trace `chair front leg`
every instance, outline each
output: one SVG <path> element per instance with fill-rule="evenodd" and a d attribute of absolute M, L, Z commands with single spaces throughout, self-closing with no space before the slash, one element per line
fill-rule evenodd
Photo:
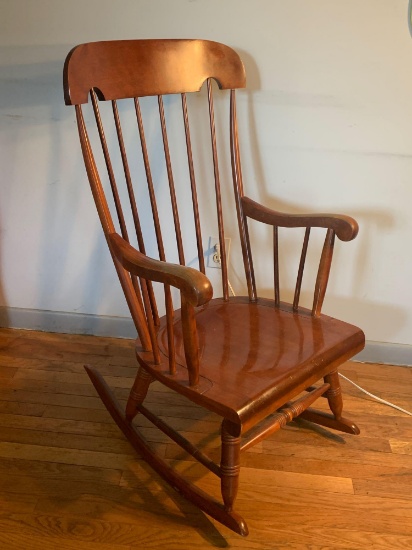
<path fill-rule="evenodd" d="M 141 367 L 139 367 L 136 377 L 131 390 L 129 396 L 126 406 L 126 418 L 130 423 L 138 412 L 138 405 L 142 404 L 146 396 L 151 382 L 152 382 L 153 378 L 146 370 Z"/>
<path fill-rule="evenodd" d="M 221 428 L 221 462 L 220 466 L 221 472 L 221 488 L 222 496 L 226 511 L 231 511 L 237 494 L 240 468 L 240 427 L 224 419 Z"/>

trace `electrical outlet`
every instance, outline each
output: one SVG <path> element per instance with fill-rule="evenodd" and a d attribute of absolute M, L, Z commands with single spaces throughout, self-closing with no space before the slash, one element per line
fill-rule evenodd
<path fill-rule="evenodd" d="M 221 258 L 219 238 L 210 236 L 209 239 L 209 243 L 208 248 L 206 252 L 207 256 L 207 267 L 221 269 Z M 227 264 L 229 263 L 229 259 L 230 245 L 231 240 L 228 236 L 225 240 L 225 244 L 226 258 Z"/>

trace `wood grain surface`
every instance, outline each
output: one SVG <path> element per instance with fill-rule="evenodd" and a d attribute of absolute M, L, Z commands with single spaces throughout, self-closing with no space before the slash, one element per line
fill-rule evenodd
<path fill-rule="evenodd" d="M 117 397 L 124 403 L 136 370 L 133 341 L 2 329 L 0 335 L 0 548 L 42 550 L 207 549 L 211 548 L 268 549 L 404 549 L 412 547 L 412 419 L 404 414 L 374 402 L 344 381 L 345 409 L 361 428 L 361 436 L 355 437 L 314 426 L 304 421 L 293 422 L 240 456 L 242 466 L 236 509 L 248 519 L 250 534 L 246 540 L 211 519 L 178 495 L 151 470 L 133 451 L 113 422 L 94 390 L 83 368 L 86 363 L 98 369 L 115 389 Z M 220 443 L 219 418 L 154 382 L 145 404 L 215 457 Z M 412 410 L 412 370 L 402 367 L 351 363 L 341 369 L 343 373 L 380 395 Z M 219 496 L 218 480 L 139 415 L 135 420 L 158 453 L 204 489 Z"/>

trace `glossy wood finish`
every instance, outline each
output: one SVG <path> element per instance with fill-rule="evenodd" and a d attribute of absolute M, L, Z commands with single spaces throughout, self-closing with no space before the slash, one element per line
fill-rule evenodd
<path fill-rule="evenodd" d="M 278 212 L 259 204 L 247 197 L 242 197 L 242 204 L 245 215 L 263 223 L 281 227 L 287 227 L 291 228 L 295 227 L 321 227 L 333 230 L 338 238 L 343 241 L 348 241 L 352 240 L 357 236 L 358 230 L 358 225 L 354 219 L 348 216 L 329 214 L 312 214 L 308 215 L 292 214 L 287 214 Z"/>
<path fill-rule="evenodd" d="M 109 242 L 116 257 L 125 269 L 143 278 L 168 284 L 180 289 L 185 296 L 187 301 L 194 306 L 200 306 L 206 303 L 212 298 L 213 290 L 210 282 L 205 275 L 192 268 L 169 263 L 152 259 L 139 252 L 126 242 L 116 233 L 109 234 Z"/>
<path fill-rule="evenodd" d="M 74 48 L 67 57 L 64 69 L 64 79 L 65 101 L 67 105 L 87 104 L 89 91 L 93 88 L 98 90 L 99 96 L 107 100 L 154 95 L 161 95 L 199 91 L 206 79 L 212 76 L 222 89 L 241 88 L 245 87 L 245 76 L 242 63 L 237 53 L 225 45 L 215 42 L 203 40 L 175 40 L 171 39 L 159 40 L 131 40 L 98 42 L 83 44 Z M 132 72 L 125 71 L 126 64 L 134 67 Z"/>
<path fill-rule="evenodd" d="M 182 101 L 182 108 L 185 131 L 186 145 L 191 188 L 192 202 L 196 236 L 196 240 L 199 264 L 199 270 L 205 274 L 205 265 L 202 240 L 202 236 L 199 212 L 196 181 L 193 160 L 192 147 L 191 142 L 189 121 L 187 104 L 186 93 L 181 93 Z"/>
<path fill-rule="evenodd" d="M 91 147 L 82 111 L 80 106 L 76 105 L 76 114 L 80 141 L 87 174 L 91 185 L 91 189 L 98 213 L 106 238 L 115 231 L 113 222 L 97 168 Z M 139 302 L 139 297 L 127 272 L 115 258 L 113 252 L 111 251 L 114 263 L 125 297 L 138 334 L 143 346 L 145 350 L 151 350 L 153 345 L 154 339 L 150 334 L 150 323 L 145 323 L 144 314 Z"/>
<path fill-rule="evenodd" d="M 133 425 L 133 424 L 126 420 L 124 413 L 111 390 L 100 374 L 95 370 L 89 367 L 85 367 L 88 374 L 99 395 L 108 411 L 127 439 L 138 453 L 149 463 L 158 474 L 181 494 L 187 498 L 202 510 L 206 512 L 212 517 L 241 535 L 247 535 L 248 531 L 247 527 L 243 519 L 231 510 L 231 507 L 223 508 L 220 503 L 189 482 L 188 482 L 155 453 L 144 440 Z"/>
<path fill-rule="evenodd" d="M 249 235 L 247 218 L 244 209 L 243 201 L 244 197 L 242 172 L 239 148 L 236 108 L 236 101 L 235 90 L 231 90 L 230 97 L 230 144 L 233 185 L 241 246 L 245 273 L 249 299 L 255 301 L 257 296 L 251 249 Z M 277 229 L 274 225 L 274 245 L 277 251 L 276 238 Z M 276 264 L 275 266 L 275 278 L 276 276 Z M 275 257 L 275 265 L 276 263 L 276 255 Z"/>
<path fill-rule="evenodd" d="M 244 297 L 235 297 L 227 303 L 222 298 L 213 300 L 197 311 L 196 318 L 200 357 L 199 372 L 204 384 L 209 381 L 208 389 L 203 388 L 200 395 L 191 398 L 236 423 L 240 423 L 244 432 L 310 385 L 333 370 L 331 366 L 340 362 L 344 353 L 348 358 L 363 347 L 363 334 L 358 328 L 325 316 L 314 318 L 309 311 L 294 315 L 290 305 L 281 302 L 280 308 L 274 308 L 272 300 L 260 299 L 254 304 Z M 166 375 L 164 365 L 155 366 L 149 359 L 150 355 L 145 353 L 144 357 L 148 369 L 155 377 L 177 391 L 186 393 L 186 382 Z M 185 354 L 183 329 L 179 321 L 180 313 L 176 311 L 176 364 L 185 369 Z M 159 334 L 160 349 L 165 356 L 167 349 L 165 330 L 161 327 Z M 322 357 L 325 364 L 317 364 L 317 357 Z"/>
<path fill-rule="evenodd" d="M 293 303 L 293 307 L 294 311 L 298 311 L 299 300 L 300 296 L 303 274 L 307 252 L 310 234 L 310 227 L 307 227 L 305 231 L 305 235 L 299 264 L 297 280 L 295 288 L 294 298 Z"/>
<path fill-rule="evenodd" d="M 218 229 L 220 248 L 221 262 L 222 278 L 223 296 L 226 302 L 229 298 L 228 279 L 227 270 L 226 249 L 224 235 L 224 231 L 222 205 L 219 167 L 216 137 L 213 96 L 211 79 L 207 79 L 207 87 L 209 107 L 210 130 L 212 147 L 213 169 L 215 185 L 216 205 L 217 218 L 218 222 Z"/>
<path fill-rule="evenodd" d="M 322 314 L 336 236 L 343 241 L 351 241 L 359 229 L 353 218 L 331 214 L 291 215 L 274 211 L 245 196 L 240 157 L 235 90 L 245 85 L 244 68 L 238 55 L 228 47 L 214 42 L 194 40 L 143 40 L 92 43 L 79 46 L 71 51 L 64 66 L 65 103 L 76 105 L 79 133 L 88 176 L 104 232 L 139 335 L 135 350 L 139 367 L 124 410 L 97 369 L 87 367 L 87 372 L 109 413 L 135 449 L 161 477 L 203 511 L 241 535 L 249 533 L 246 523 L 234 510 L 238 489 L 242 450 L 249 449 L 299 417 L 347 433 L 359 433 L 356 425 L 342 416 L 342 397 L 337 368 L 364 347 L 364 335 L 360 329 Z M 198 91 L 205 81 L 210 141 L 205 145 L 211 153 L 210 180 L 214 182 L 215 212 L 222 259 L 222 297 L 213 298 L 213 289 L 205 273 L 200 212 L 190 130 L 187 93 Z M 223 89 L 230 89 L 230 147 L 234 195 L 248 296 L 229 299 L 224 217 L 217 125 L 212 79 Z M 221 418 L 221 445 L 220 462 L 206 454 L 145 406 L 153 379 Z M 169 125 L 163 96 L 170 93 L 180 93 L 184 132 L 182 147 L 187 155 L 188 169 L 187 193 L 191 193 L 194 227 L 193 239 L 199 254 L 199 271 L 187 266 L 181 212 L 189 204 L 179 205 L 173 170 L 174 161 L 169 143 Z M 136 424 L 143 416 L 220 479 L 223 505 L 187 480 L 155 453 Z M 274 300 L 259 298 L 256 286 L 247 219 L 273 226 Z M 136 199 L 119 112 L 118 102 L 129 97 L 134 103 L 137 129 L 147 187 L 148 205 L 140 204 Z M 305 232 L 292 305 L 282 301 L 280 285 L 279 227 L 303 227 Z M 151 167 L 146 116 L 140 104 L 140 96 L 157 96 L 160 145 L 165 165 L 166 187 L 159 191 Z M 324 228 L 326 233 L 315 286 L 312 311 L 300 307 L 299 301 L 311 227 Z M 100 101 L 111 100 L 115 134 L 123 169 L 127 196 L 132 215 L 132 231 L 128 227 L 111 153 L 99 107 Z M 87 102 L 89 92 L 114 205 L 111 213 L 97 169 L 81 105 Z M 148 257 L 140 214 L 143 208 L 151 214 L 159 259 Z M 160 191 L 170 198 L 172 221 L 165 229 L 157 203 Z M 179 264 L 169 263 L 164 236 L 165 231 L 174 233 Z M 159 319 L 153 283 L 163 284 L 165 316 Z M 326 398 L 332 414 L 310 408 L 321 396 Z M 180 290 L 180 306 L 173 303 L 171 287 Z M 138 249 L 131 245 L 129 235 L 136 234 Z"/>
<path fill-rule="evenodd" d="M 237 512 L 248 520 L 250 534 L 245 539 L 189 503 L 157 475 L 134 451 L 102 404 L 83 367 L 87 363 L 105 377 L 123 408 L 135 375 L 134 341 L 130 340 L 6 329 L 0 329 L 0 548 L 10 550 L 135 550 L 140 547 L 155 550 L 208 550 L 218 548 L 246 550 L 358 550 L 372 547 L 379 550 L 405 550 L 412 547 L 412 426 L 410 417 L 370 399 L 342 379 L 345 405 L 362 431 L 361 437 L 340 433 L 299 420 L 292 422 L 241 454 L 241 475 L 235 506 Z M 220 418 L 159 383 L 154 381 L 144 404 L 216 462 L 220 461 Z M 383 398 L 412 411 L 412 368 L 348 362 L 339 367 L 342 373 Z M 218 494 L 220 479 L 184 451 L 139 413 L 133 422 L 159 456 L 205 492 Z M 327 399 L 320 399 L 317 406 L 323 411 L 329 409 Z"/>

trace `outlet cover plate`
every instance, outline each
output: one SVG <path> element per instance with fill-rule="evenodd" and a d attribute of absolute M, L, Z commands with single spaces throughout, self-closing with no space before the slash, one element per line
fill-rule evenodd
<path fill-rule="evenodd" d="M 207 260 L 206 264 L 208 268 L 221 269 L 221 264 L 214 261 L 213 257 L 216 251 L 214 246 L 220 242 L 218 237 L 209 236 L 208 248 L 206 251 Z M 228 265 L 229 263 L 229 258 L 231 238 L 229 237 L 225 237 L 225 241 L 226 259 Z"/>

